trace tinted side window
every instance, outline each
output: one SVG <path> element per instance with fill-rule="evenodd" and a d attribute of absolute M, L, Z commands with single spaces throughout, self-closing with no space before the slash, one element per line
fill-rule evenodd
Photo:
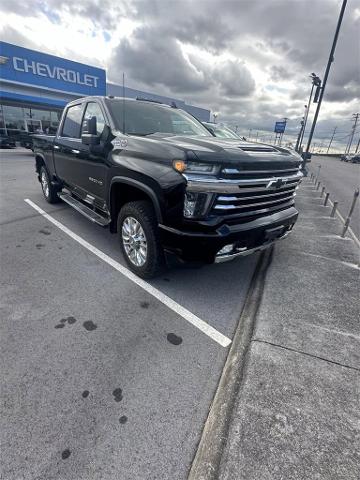
<path fill-rule="evenodd" d="M 83 108 L 82 104 L 72 106 L 67 109 L 66 116 L 63 125 L 62 132 L 62 136 L 65 137 L 76 138 L 80 138 L 80 129 L 82 118 Z"/>
<path fill-rule="evenodd" d="M 102 111 L 98 103 L 92 102 L 87 104 L 86 110 L 85 112 L 84 119 L 90 119 L 90 118 L 95 116 L 97 120 L 97 135 L 101 135 L 104 129 L 105 123 L 105 119 L 103 115 Z M 84 122 L 82 128 L 83 130 L 84 128 Z"/>

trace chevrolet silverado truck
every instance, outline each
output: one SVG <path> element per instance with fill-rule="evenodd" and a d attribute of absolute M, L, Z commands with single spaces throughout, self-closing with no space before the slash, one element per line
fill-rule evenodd
<path fill-rule="evenodd" d="M 167 254 L 174 254 L 184 261 L 219 263 L 263 249 L 288 235 L 297 220 L 298 213 L 294 205 L 295 192 L 301 179 L 301 157 L 295 153 L 283 148 L 231 139 L 216 138 L 194 117 L 178 108 L 145 100 L 104 97 L 86 97 L 71 102 L 65 107 L 56 136 L 34 135 L 33 141 L 37 175 L 46 201 L 52 203 L 62 200 L 92 221 L 118 235 L 119 246 L 130 269 L 142 278 L 150 278 L 160 273 L 166 264 Z"/>

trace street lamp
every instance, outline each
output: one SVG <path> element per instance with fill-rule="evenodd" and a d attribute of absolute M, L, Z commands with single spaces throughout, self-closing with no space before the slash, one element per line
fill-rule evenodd
<path fill-rule="evenodd" d="M 316 87 L 318 92 L 319 90 L 322 82 L 320 78 L 315 73 L 311 73 L 310 77 L 308 77 L 312 79 L 312 85 L 310 94 L 304 118 L 304 123 L 299 141 L 298 150 L 297 149 L 298 152 L 301 148 L 305 132 L 308 116 L 312 99 L 313 91 L 315 86 Z"/>

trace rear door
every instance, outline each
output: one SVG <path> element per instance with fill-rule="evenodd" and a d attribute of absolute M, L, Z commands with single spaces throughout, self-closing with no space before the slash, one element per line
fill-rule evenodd
<path fill-rule="evenodd" d="M 55 161 L 57 174 L 73 192 L 77 194 L 83 200 L 100 208 L 104 208 L 105 200 L 105 180 L 107 168 L 105 164 L 105 159 L 99 154 L 94 153 L 94 149 L 86 145 L 81 142 L 81 132 L 83 128 L 84 120 L 93 116 L 97 117 L 98 134 L 101 135 L 105 125 L 105 117 L 100 104 L 94 101 L 70 106 L 67 110 L 62 125 L 60 135 L 55 142 Z"/>

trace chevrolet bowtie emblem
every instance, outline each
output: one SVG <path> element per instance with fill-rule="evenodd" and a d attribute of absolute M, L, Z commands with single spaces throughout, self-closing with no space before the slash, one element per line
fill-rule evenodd
<path fill-rule="evenodd" d="M 278 189 L 285 185 L 287 183 L 281 178 L 275 178 L 271 180 L 270 180 L 267 185 L 266 187 L 267 189 L 272 188 Z"/>
<path fill-rule="evenodd" d="M 6 64 L 9 59 L 9 57 L 1 56 L 0 57 L 0 65 Z"/>

